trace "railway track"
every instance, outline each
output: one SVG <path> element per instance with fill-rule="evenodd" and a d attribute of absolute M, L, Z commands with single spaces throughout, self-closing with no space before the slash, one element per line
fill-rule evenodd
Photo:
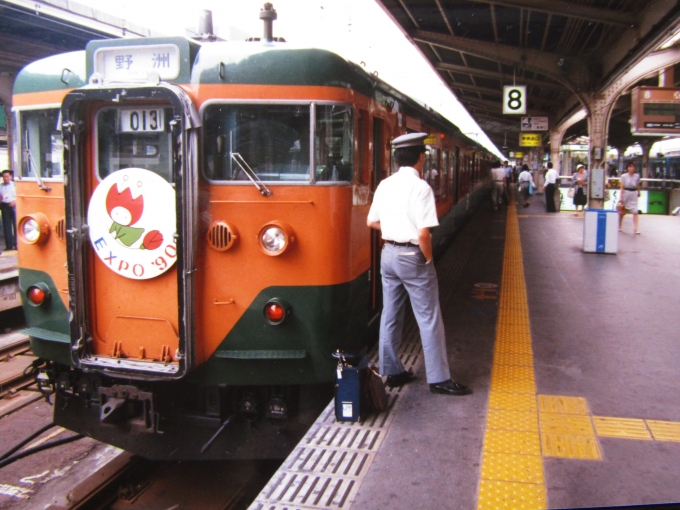
<path fill-rule="evenodd" d="M 280 461 L 243 461 L 157 462 L 139 458 L 121 450 L 87 438 L 32 455 L 0 468 L 0 509 L 24 510 L 47 507 L 53 510 L 173 510 L 201 508 L 207 510 L 245 510 L 280 465 Z M 22 439 L 51 422 L 52 409 L 37 389 L 32 375 L 24 373 L 36 358 L 32 355 L 28 337 L 19 331 L 24 326 L 20 308 L 0 312 L 0 367 L 0 455 Z M 73 432 L 54 426 L 38 436 L 18 451 L 71 436 Z"/>

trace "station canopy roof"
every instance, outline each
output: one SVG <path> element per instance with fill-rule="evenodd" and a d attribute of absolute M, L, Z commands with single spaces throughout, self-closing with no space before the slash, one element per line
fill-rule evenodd
<path fill-rule="evenodd" d="M 507 143 L 508 151 L 519 150 L 520 116 L 502 114 L 502 93 L 504 85 L 526 85 L 528 100 L 527 116 L 548 116 L 553 127 L 584 106 L 580 98 L 592 97 L 630 65 L 667 42 L 680 28 L 680 3 L 676 1 L 596 0 L 377 0 L 422 53 L 499 149 Z M 610 122 L 609 145 L 616 146 L 632 145 L 640 138 L 630 136 L 630 93 L 619 98 Z M 587 134 L 587 120 L 583 119 L 567 131 L 565 140 Z M 637 84 L 658 86 L 658 74 Z M 674 85 L 680 81 L 680 70 L 675 75 Z M 546 132 L 543 141 L 544 147 L 550 143 Z"/>

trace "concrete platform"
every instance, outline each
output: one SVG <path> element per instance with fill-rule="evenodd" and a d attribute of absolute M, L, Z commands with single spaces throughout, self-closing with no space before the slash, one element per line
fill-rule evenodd
<path fill-rule="evenodd" d="M 677 361 L 680 357 L 678 294 L 680 277 L 676 262 L 680 249 L 680 218 L 642 215 L 640 222 L 641 235 L 632 235 L 632 219 L 626 217 L 615 255 L 583 254 L 583 218 L 568 213 L 545 214 L 535 198 L 532 207 L 482 211 L 464 230 L 437 265 L 453 378 L 473 387 L 473 396 L 455 397 L 429 394 L 421 361 L 414 362 L 419 379 L 391 396 L 394 406 L 383 415 L 352 426 L 335 423 L 330 407 L 250 508 L 461 509 L 488 508 L 569 508 L 680 502 L 680 401 L 677 397 Z M 420 343 L 412 321 L 407 323 L 405 341 L 409 354 Z M 373 448 L 334 438 L 375 437 Z M 310 484 L 319 465 L 334 475 Z M 357 470 L 346 458 L 362 459 Z M 324 457 L 309 448 L 324 448 Z M 327 453 L 336 447 L 337 455 Z"/>

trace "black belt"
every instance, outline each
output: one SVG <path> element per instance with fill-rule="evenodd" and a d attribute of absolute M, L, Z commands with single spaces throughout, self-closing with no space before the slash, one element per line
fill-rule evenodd
<path fill-rule="evenodd" d="M 637 188 L 624 188 L 624 190 L 629 191 L 638 191 Z"/>
<path fill-rule="evenodd" d="M 410 242 L 397 242 L 390 240 L 385 240 L 386 243 L 401 247 L 410 247 L 419 248 L 419 245 L 414 244 Z"/>

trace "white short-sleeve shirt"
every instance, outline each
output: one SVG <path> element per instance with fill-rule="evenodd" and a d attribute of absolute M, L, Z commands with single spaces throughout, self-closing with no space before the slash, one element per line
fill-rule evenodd
<path fill-rule="evenodd" d="M 557 171 L 553 168 L 548 170 L 545 176 L 545 182 L 549 184 L 556 184 L 559 175 Z"/>
<path fill-rule="evenodd" d="M 398 242 L 410 242 L 418 245 L 418 229 L 439 226 L 433 190 L 425 181 L 421 179 L 417 170 L 411 167 L 401 167 L 398 172 L 382 181 L 376 190 L 368 216 L 369 221 L 374 222 L 380 221 L 383 239 Z"/>

